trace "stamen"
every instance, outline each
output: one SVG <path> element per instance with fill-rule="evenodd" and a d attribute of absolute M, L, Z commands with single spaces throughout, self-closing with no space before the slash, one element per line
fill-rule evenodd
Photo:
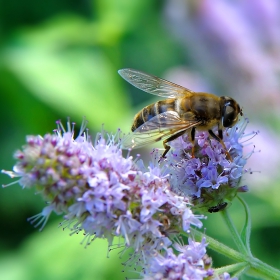
<path fill-rule="evenodd" d="M 5 188 L 15 184 L 18 184 L 20 180 L 18 180 L 13 182 L 12 182 L 8 184 L 2 184 L 2 187 Z"/>
<path fill-rule="evenodd" d="M 71 130 L 71 128 L 70 117 L 67 117 L 67 131 L 72 133 L 72 135 L 74 131 Z"/>
<path fill-rule="evenodd" d="M 33 226 L 36 228 L 41 224 L 42 224 L 40 228 L 39 227 L 39 231 L 42 231 L 48 220 L 50 215 L 54 209 L 54 205 L 52 204 L 50 205 L 45 207 L 42 212 L 33 216 L 28 218 L 27 221 L 31 223 L 33 225 L 36 221 L 37 223 Z"/>
<path fill-rule="evenodd" d="M 78 136 L 78 137 L 82 135 L 86 129 L 88 124 L 88 122 L 84 116 L 83 119 L 80 130 Z"/>

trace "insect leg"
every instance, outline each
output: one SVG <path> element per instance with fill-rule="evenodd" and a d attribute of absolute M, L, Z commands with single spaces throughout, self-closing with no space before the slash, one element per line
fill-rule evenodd
<path fill-rule="evenodd" d="M 192 158 L 196 157 L 194 156 L 195 150 L 195 128 L 194 126 L 191 130 L 191 135 L 192 149 Z"/>
<path fill-rule="evenodd" d="M 165 149 L 164 154 L 163 152 L 162 158 L 166 158 L 165 157 L 167 153 L 170 149 L 170 146 L 165 143 L 167 143 L 171 141 L 176 139 L 185 133 L 185 130 L 184 130 L 182 131 L 181 131 L 171 136 L 165 140 L 163 141 L 163 145 Z"/>
<path fill-rule="evenodd" d="M 208 130 L 209 134 L 216 140 L 220 142 L 222 141 L 222 137 L 220 138 L 219 136 L 221 135 L 217 136 L 212 130 Z"/>
<path fill-rule="evenodd" d="M 223 140 L 223 133 L 222 129 L 218 129 L 218 133 L 220 140 Z"/>
<path fill-rule="evenodd" d="M 232 161 L 233 161 L 222 139 L 223 139 L 223 137 L 222 130 L 220 129 L 218 130 L 219 136 L 216 135 L 212 130 L 208 130 L 209 134 L 216 140 L 220 142 L 225 150 L 226 155 L 229 160 Z"/>

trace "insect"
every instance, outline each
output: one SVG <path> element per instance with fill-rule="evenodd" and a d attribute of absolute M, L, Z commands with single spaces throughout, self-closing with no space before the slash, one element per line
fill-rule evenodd
<path fill-rule="evenodd" d="M 123 140 L 122 147 L 126 149 L 131 148 L 137 148 L 158 141 L 163 141 L 163 145 L 165 150 L 162 156 L 163 159 L 171 148 L 167 143 L 186 133 L 190 133 L 190 138 L 193 144 L 192 155 L 194 158 L 194 148 L 195 134 L 196 130 L 208 131 L 211 136 L 222 144 L 226 151 L 227 151 L 223 140 L 223 128 L 232 127 L 238 120 L 238 116 L 243 114 L 239 105 L 233 98 L 225 96 L 219 97 L 213 94 L 202 92 L 196 92 L 176 84 L 149 74 L 136 70 L 127 68 L 119 70 L 118 73 L 128 82 L 134 86 L 150 94 L 156 95 L 167 99 L 156 102 L 145 107 L 135 115 L 131 129 L 132 133 L 127 135 Z M 218 127 L 218 136 L 211 130 L 216 126 Z M 231 161 L 228 151 L 227 155 Z"/>
<path fill-rule="evenodd" d="M 225 209 L 227 207 L 228 203 L 227 202 L 223 202 L 221 203 L 220 203 L 217 205 L 209 208 L 208 211 L 210 213 L 218 212 Z"/>

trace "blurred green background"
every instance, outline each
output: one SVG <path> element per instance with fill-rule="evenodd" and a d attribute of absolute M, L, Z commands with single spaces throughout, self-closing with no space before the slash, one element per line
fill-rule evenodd
<path fill-rule="evenodd" d="M 248 161 L 248 167 L 252 172 L 244 175 L 243 183 L 249 186 L 250 192 L 242 195 L 249 205 L 252 215 L 252 249 L 254 256 L 280 269 L 280 238 L 279 149 L 280 121 L 279 117 L 280 95 L 280 3 L 276 0 L 235 1 L 217 0 L 170 0 L 162 1 L 140 0 L 57 1 L 11 0 L 0 3 L 0 116 L 1 122 L 0 169 L 11 170 L 14 163 L 12 154 L 24 144 L 26 135 L 52 133 L 57 119 L 65 120 L 68 116 L 79 125 L 84 115 L 89 121 L 89 127 L 92 133 L 99 131 L 104 122 L 106 130 L 114 132 L 119 128 L 128 132 L 134 114 L 145 105 L 155 101 L 154 97 L 133 88 L 120 78 L 116 70 L 127 67 L 138 69 L 172 81 L 197 91 L 206 91 L 231 96 L 238 100 L 250 122 L 247 128 L 248 133 L 259 130 L 260 134 L 244 143 L 247 154 L 255 147 L 255 152 Z M 27 223 L 26 218 L 40 212 L 45 203 L 31 190 L 22 190 L 17 184 L 0 190 L 1 229 L 0 234 L 0 279 L 7 280 L 44 279 L 48 280 L 89 279 L 124 279 L 128 274 L 123 272 L 117 252 L 112 252 L 107 259 L 107 246 L 105 242 L 95 241 L 86 250 L 80 243 L 82 236 L 69 237 L 68 233 L 57 227 L 61 218 L 52 216 L 44 231 L 40 232 Z M 210 214 L 205 224 L 207 234 L 234 247 L 229 234 L 219 214 Z M 234 201 L 229 210 L 240 229 L 244 221 L 244 212 L 238 201 Z M 231 262 L 209 251 L 217 267 Z M 1 173 L 1 183 L 5 184 L 14 181 Z M 140 151 L 143 155 L 148 154 L 148 149 Z"/>

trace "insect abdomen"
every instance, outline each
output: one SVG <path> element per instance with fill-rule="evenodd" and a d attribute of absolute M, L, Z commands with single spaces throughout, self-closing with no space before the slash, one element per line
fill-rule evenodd
<path fill-rule="evenodd" d="M 150 120 L 155 116 L 164 112 L 169 111 L 175 111 L 176 101 L 175 99 L 167 99 L 165 100 L 159 101 L 155 103 L 149 105 L 145 107 L 135 115 L 133 123 L 131 129 L 133 131 L 137 129 L 139 127 L 146 122 Z"/>

